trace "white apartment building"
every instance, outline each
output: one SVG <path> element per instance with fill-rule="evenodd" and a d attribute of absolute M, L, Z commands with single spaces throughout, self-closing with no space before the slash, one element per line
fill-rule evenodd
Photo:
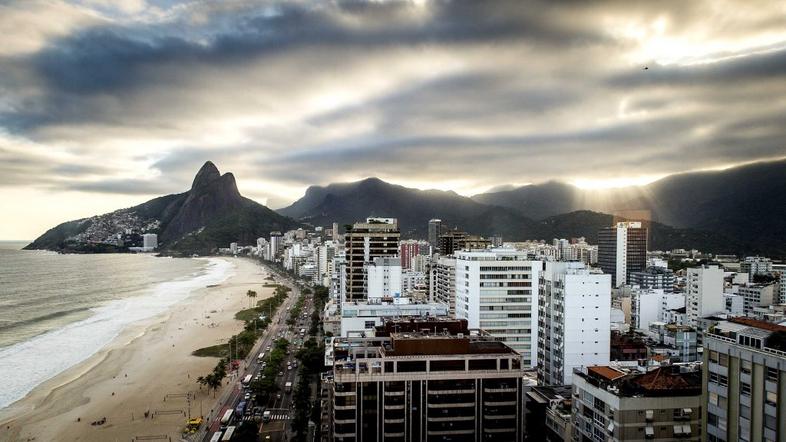
<path fill-rule="evenodd" d="M 529 261 L 526 253 L 510 249 L 490 249 L 482 251 L 463 251 L 455 253 L 455 314 L 457 318 L 467 319 L 470 328 L 478 328 L 484 330 L 521 354 L 523 366 L 535 367 L 536 362 L 535 351 L 537 340 L 538 313 L 537 308 L 539 270 L 543 264 L 539 261 Z"/>
<path fill-rule="evenodd" d="M 348 301 L 343 305 L 340 317 L 341 329 L 341 336 L 346 337 L 351 335 L 358 336 L 372 332 L 375 327 L 381 325 L 388 320 L 398 320 L 432 318 L 446 318 L 448 313 L 447 305 L 436 303 L 425 303 L 413 302 L 408 298 L 397 298 L 390 302 L 382 302 L 378 300 L 360 301 Z"/>
<path fill-rule="evenodd" d="M 725 311 L 724 286 L 724 271 L 717 266 L 713 265 L 708 266 L 704 265 L 702 266 L 688 269 L 686 281 L 686 312 L 688 325 L 697 327 L 699 318 L 713 314 Z"/>
<path fill-rule="evenodd" d="M 147 251 L 151 251 L 157 248 L 158 246 L 157 234 L 143 234 L 143 248 Z"/>
<path fill-rule="evenodd" d="M 609 364 L 610 355 L 611 275 L 601 273 L 587 268 L 582 262 L 545 262 L 545 268 L 540 279 L 538 306 L 539 329 L 537 357 L 538 381 L 540 385 L 566 385 L 572 382 L 574 368 Z"/>
<path fill-rule="evenodd" d="M 451 257 L 437 256 L 436 260 L 429 265 L 429 297 L 431 302 L 438 302 L 448 305 L 450 317 L 455 317 L 456 293 L 456 260 Z"/>
<path fill-rule="evenodd" d="M 384 298 L 397 298 L 401 296 L 402 292 L 402 270 L 399 258 L 383 257 L 378 257 L 366 266 L 367 278 L 367 292 L 369 300 Z"/>
<path fill-rule="evenodd" d="M 746 257 L 745 260 L 740 263 L 740 271 L 743 272 L 748 273 L 749 277 L 749 282 L 753 282 L 754 275 L 761 275 L 771 273 L 773 270 L 773 263 L 769 258 L 756 256 Z"/>
<path fill-rule="evenodd" d="M 745 284 L 738 287 L 738 295 L 743 297 L 743 313 L 747 315 L 753 311 L 756 307 L 766 307 L 778 302 L 778 295 L 775 284 Z"/>
<path fill-rule="evenodd" d="M 634 329 L 643 330 L 648 330 L 650 323 L 663 320 L 663 312 L 674 309 L 678 309 L 685 306 L 685 294 L 665 293 L 663 289 L 642 289 L 635 286 L 632 290 L 631 317 L 631 325 Z"/>

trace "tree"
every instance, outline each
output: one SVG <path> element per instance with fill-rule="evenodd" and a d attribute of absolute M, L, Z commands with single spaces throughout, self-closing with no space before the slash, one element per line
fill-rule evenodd
<path fill-rule="evenodd" d="M 249 299 L 249 309 L 251 306 L 251 302 L 252 298 L 256 298 L 257 294 L 256 292 L 252 290 L 248 290 L 247 292 L 247 296 Z"/>

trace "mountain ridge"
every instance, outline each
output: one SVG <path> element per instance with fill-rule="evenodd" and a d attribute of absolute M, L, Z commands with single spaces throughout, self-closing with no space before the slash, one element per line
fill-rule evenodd
<path fill-rule="evenodd" d="M 268 236 L 272 230 L 286 230 L 297 227 L 299 223 L 241 195 L 237 188 L 235 177 L 232 173 L 221 174 L 214 164 L 208 160 L 198 171 L 190 189 L 186 192 L 158 197 L 136 206 L 92 217 L 66 222 L 52 228 L 28 245 L 25 249 L 44 249 L 62 251 L 96 251 L 94 244 L 105 244 L 97 251 L 122 251 L 124 246 L 109 247 L 112 238 L 106 235 L 129 230 L 158 234 L 160 251 L 174 254 L 212 254 L 220 247 L 226 247 L 230 242 L 255 243 L 257 237 Z"/>

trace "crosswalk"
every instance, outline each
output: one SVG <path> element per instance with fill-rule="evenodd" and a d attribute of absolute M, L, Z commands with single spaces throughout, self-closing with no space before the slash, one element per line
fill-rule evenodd
<path fill-rule="evenodd" d="M 287 414 L 271 414 L 271 420 L 286 420 L 290 419 L 290 416 Z"/>

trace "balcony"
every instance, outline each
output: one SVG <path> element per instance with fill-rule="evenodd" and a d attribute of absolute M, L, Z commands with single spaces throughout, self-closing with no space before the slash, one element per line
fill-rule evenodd
<path fill-rule="evenodd" d="M 513 414 L 501 415 L 494 415 L 484 414 L 483 417 L 485 419 L 490 419 L 488 420 L 497 419 L 515 419 L 517 415 Z"/>
<path fill-rule="evenodd" d="M 334 419 L 334 423 L 337 424 L 355 424 L 356 422 L 357 421 L 353 418 L 354 419 Z"/>
<path fill-rule="evenodd" d="M 438 404 L 428 403 L 427 406 L 429 408 L 435 408 L 439 409 L 446 408 L 460 408 L 475 407 L 475 402 L 467 402 L 465 403 L 452 403 Z"/>
<path fill-rule="evenodd" d="M 384 419 L 384 423 L 387 424 L 403 424 L 405 420 L 404 418 L 396 418 L 394 419 Z"/>
<path fill-rule="evenodd" d="M 485 401 L 484 399 L 483 404 L 485 406 L 514 406 L 518 403 L 514 400 L 515 401 Z"/>
<path fill-rule="evenodd" d="M 467 421 L 474 421 L 476 417 L 472 416 L 451 416 L 449 417 L 428 417 L 427 420 L 429 422 L 446 422 Z"/>
<path fill-rule="evenodd" d="M 334 405 L 334 409 L 337 410 L 354 410 L 356 407 L 356 405 L 347 405 L 343 406 L 339 405 Z"/>
<path fill-rule="evenodd" d="M 387 410 L 402 410 L 404 409 L 404 405 L 402 404 L 398 405 L 384 405 L 384 409 Z"/>
<path fill-rule="evenodd" d="M 394 396 L 403 396 L 405 392 L 401 391 L 387 391 L 387 389 L 384 393 L 384 396 L 389 396 L 387 397 Z"/>
<path fill-rule="evenodd" d="M 430 388 L 428 392 L 429 395 L 455 394 L 474 394 L 476 389 L 465 389 L 443 390 L 437 390 Z"/>
<path fill-rule="evenodd" d="M 489 393 L 515 393 L 517 392 L 517 388 L 484 388 L 484 392 Z"/>

